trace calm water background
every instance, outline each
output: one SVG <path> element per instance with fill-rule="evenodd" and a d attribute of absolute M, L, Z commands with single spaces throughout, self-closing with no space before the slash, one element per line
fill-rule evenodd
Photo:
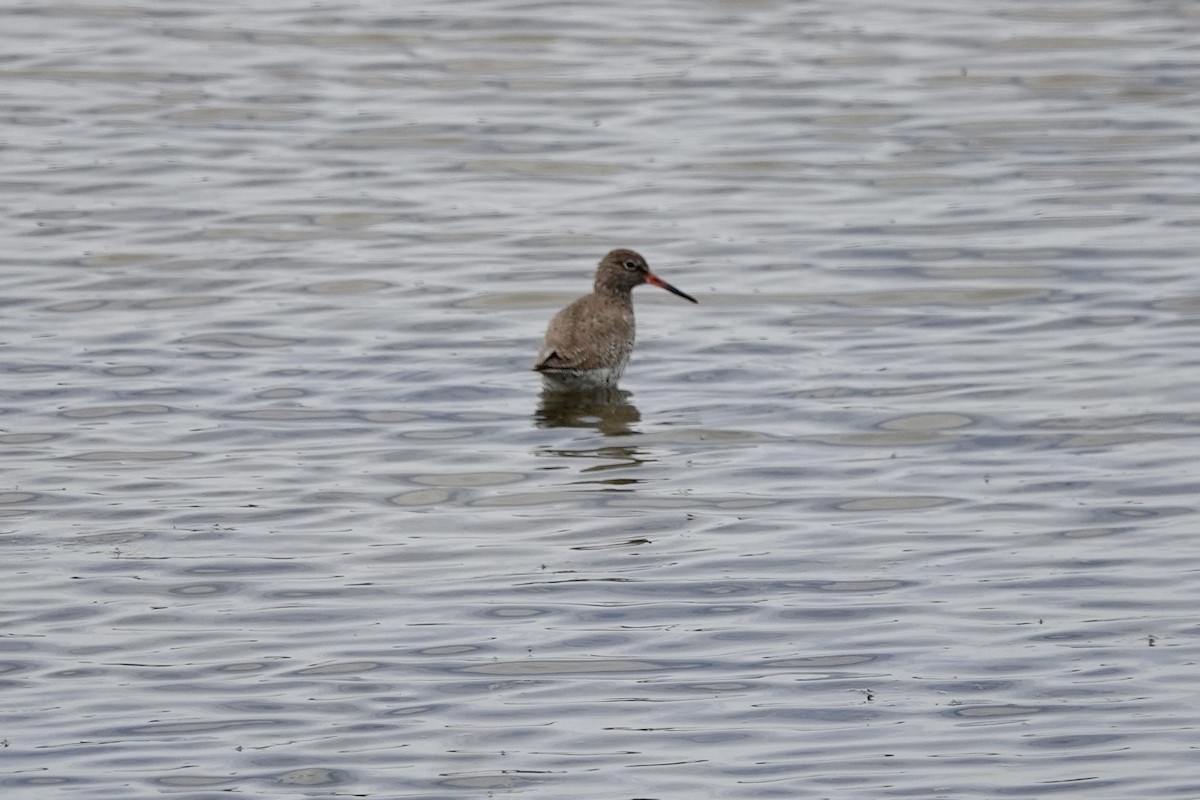
<path fill-rule="evenodd" d="M 1189 3 L 1018 1 L 479 3 L 10 3 L 0 13 L 0 558 L 0 789 L 5 798 L 258 797 L 805 798 L 1200 797 L 1200 265 L 1200 6 Z M 635 247 L 700 306 L 647 287 L 637 292 L 641 341 L 618 396 L 565 403 L 542 397 L 529 365 L 548 316 L 589 286 L 594 263 L 611 246 Z"/>

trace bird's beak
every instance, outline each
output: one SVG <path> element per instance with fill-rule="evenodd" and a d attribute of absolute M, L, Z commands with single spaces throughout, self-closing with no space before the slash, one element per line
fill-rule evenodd
<path fill-rule="evenodd" d="M 672 293 L 693 303 L 699 302 L 693 297 L 673 286 L 652 273 L 647 272 L 646 277 L 646 282 L 664 289 Z"/>

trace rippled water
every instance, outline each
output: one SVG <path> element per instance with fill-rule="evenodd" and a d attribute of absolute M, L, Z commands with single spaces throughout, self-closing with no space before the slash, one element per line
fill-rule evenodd
<path fill-rule="evenodd" d="M 15 4 L 0 12 L 0 203 L 0 548 L 5 566 L 0 651 L 0 786 L 5 797 L 257 797 L 1197 797 L 1200 426 L 1200 273 L 1196 269 L 1200 14 L 1189 4 L 979 2 L 531 4 L 491 2 L 449 4 Z M 647 287 L 636 292 L 641 340 L 619 392 L 585 398 L 544 397 L 529 367 L 546 319 L 589 285 L 595 261 L 612 246 L 636 247 L 699 307 Z"/>

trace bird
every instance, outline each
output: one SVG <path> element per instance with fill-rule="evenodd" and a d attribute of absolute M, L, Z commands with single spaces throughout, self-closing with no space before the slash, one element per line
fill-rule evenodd
<path fill-rule="evenodd" d="M 658 277 L 650 269 L 645 258 L 633 250 L 621 248 L 607 253 L 597 265 L 593 293 L 579 298 L 561 310 L 551 319 L 533 366 L 541 375 L 545 389 L 556 391 L 582 391 L 615 387 L 629 360 L 635 340 L 635 322 L 631 291 L 643 283 L 655 285 L 693 303 L 699 303 L 695 298 Z"/>

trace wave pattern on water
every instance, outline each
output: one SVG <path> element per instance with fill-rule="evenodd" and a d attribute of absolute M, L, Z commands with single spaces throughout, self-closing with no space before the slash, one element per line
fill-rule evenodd
<path fill-rule="evenodd" d="M 6 123 L 0 232 L 0 536 L 6 600 L 0 644 L 3 797 L 405 796 L 818 797 L 1045 796 L 1194 798 L 1200 554 L 1194 544 L 1200 481 L 1200 288 L 1195 277 L 1197 18 L 1186 5 L 987 2 L 749 3 L 536 6 L 479 1 L 417 13 L 386 3 L 208 8 L 148 1 L 132 5 L 29 4 L 0 11 L 0 112 Z M 639 344 L 620 391 L 567 399 L 541 393 L 529 366 L 546 319 L 589 285 L 594 262 L 612 246 L 635 246 L 701 304 L 638 290 Z"/>

